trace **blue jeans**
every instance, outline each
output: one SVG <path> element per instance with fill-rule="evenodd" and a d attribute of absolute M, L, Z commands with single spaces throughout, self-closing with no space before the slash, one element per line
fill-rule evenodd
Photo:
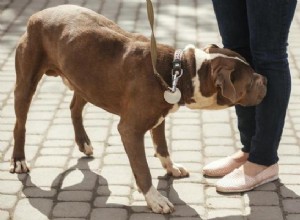
<path fill-rule="evenodd" d="M 295 11 L 297 0 L 213 0 L 213 5 L 224 47 L 236 51 L 246 58 L 256 72 L 266 76 L 268 80 L 267 90 L 267 94 L 262 103 L 254 107 L 248 107 L 236 106 L 236 112 L 238 119 L 238 128 L 240 132 L 240 136 L 243 147 L 243 151 L 249 153 L 249 161 L 258 164 L 269 166 L 277 162 L 279 158 L 277 152 L 284 125 L 285 117 L 291 90 L 291 80 L 287 52 L 287 44 L 289 30 Z"/>

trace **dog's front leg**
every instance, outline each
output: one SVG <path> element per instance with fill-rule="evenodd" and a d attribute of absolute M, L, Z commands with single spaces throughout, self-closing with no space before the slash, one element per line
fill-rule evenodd
<path fill-rule="evenodd" d="M 141 191 L 144 195 L 148 205 L 152 210 L 153 212 L 158 213 L 171 213 L 174 209 L 173 205 L 167 198 L 163 196 L 156 190 L 152 184 L 152 180 L 149 168 L 147 162 L 145 153 L 144 142 L 144 132 L 142 132 L 121 120 L 121 121 L 118 127 L 126 152 L 128 156 L 133 173 L 136 180 L 137 185 Z"/>
<path fill-rule="evenodd" d="M 179 164 L 173 163 L 169 154 L 165 136 L 165 121 L 164 121 L 156 127 L 151 130 L 151 134 L 155 151 L 155 156 L 159 158 L 164 169 L 165 168 L 167 172 L 167 173 L 175 177 L 185 177 L 189 176 L 189 172 L 181 165 Z"/>

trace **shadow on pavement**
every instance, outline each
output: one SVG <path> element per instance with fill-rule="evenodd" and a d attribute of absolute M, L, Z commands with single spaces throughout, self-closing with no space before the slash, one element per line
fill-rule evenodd
<path fill-rule="evenodd" d="M 29 202 L 31 206 L 39 211 L 43 215 L 51 219 L 55 217 L 77 217 L 75 216 L 70 216 L 70 213 L 74 213 L 74 206 L 70 203 L 75 202 L 82 202 L 89 203 L 90 207 L 94 207 L 92 211 L 96 208 L 94 204 L 96 195 L 101 197 L 101 199 L 97 201 L 97 208 L 120 208 L 126 209 L 130 213 L 134 210 L 139 210 L 133 213 L 145 213 L 149 216 L 157 214 L 152 213 L 148 207 L 144 206 L 127 206 L 115 203 L 107 203 L 107 201 L 111 195 L 111 191 L 109 188 L 108 181 L 102 176 L 97 173 L 92 171 L 89 169 L 80 169 L 78 166 L 88 168 L 88 163 L 94 158 L 83 157 L 77 160 L 77 164 L 71 167 L 60 174 L 54 179 L 49 190 L 45 190 L 44 187 L 39 187 L 33 183 L 30 173 L 24 179 L 24 174 L 18 175 L 18 177 L 23 186 L 22 192 Z M 96 179 L 93 189 L 88 191 L 93 193 L 92 199 L 88 201 L 79 201 L 75 199 L 70 201 L 63 200 L 61 201 L 58 197 L 59 192 L 66 192 L 69 190 L 74 191 L 87 188 L 85 185 L 91 185 L 89 180 L 93 180 Z M 74 170 L 79 170 L 83 175 L 82 181 L 80 183 L 62 188 L 62 184 L 65 178 Z M 173 200 L 185 207 L 185 211 L 188 215 L 200 220 L 201 219 L 196 211 L 179 198 L 178 193 L 173 193 Z M 159 179 L 157 188 L 161 188 L 160 186 L 165 184 L 161 181 L 165 181 L 168 178 L 170 189 L 174 191 L 173 184 L 174 179 L 168 176 L 165 176 Z M 63 203 L 66 202 L 70 202 L 69 205 L 64 206 L 62 210 L 59 211 L 59 216 L 53 216 L 53 211 L 59 203 Z M 52 207 L 46 205 L 39 202 L 38 198 L 45 198 L 53 201 Z M 32 220 L 41 218 L 39 216 L 32 216 Z M 56 196 L 53 189 L 57 190 Z M 87 215 L 87 219 L 91 218 Z M 100 196 L 99 191 L 101 191 Z"/>
<path fill-rule="evenodd" d="M 170 215 L 165 215 L 166 218 L 173 217 L 180 217 L 187 220 L 200 220 L 204 219 L 219 220 L 255 220 L 270 219 L 267 217 L 278 216 L 278 219 L 282 219 L 280 206 L 284 206 L 291 213 L 297 213 L 298 208 L 294 205 L 300 203 L 289 203 L 300 199 L 300 196 L 279 181 L 275 181 L 276 190 L 261 191 L 257 190 L 246 193 L 248 199 L 247 203 L 250 208 L 249 215 L 232 215 L 221 217 L 204 218 L 204 216 L 200 216 L 198 212 L 194 208 L 187 204 L 181 199 L 179 194 L 175 190 L 173 186 L 175 179 L 166 175 L 162 177 L 158 177 L 158 189 L 163 188 L 161 186 L 165 184 L 163 181 L 167 180 L 169 192 L 172 192 L 171 202 L 175 203 L 175 207 L 177 211 Z M 93 210 L 92 210 L 91 214 L 96 208 L 94 204 L 96 194 L 102 198 L 97 202 L 97 207 L 106 208 L 120 208 L 128 211 L 126 213 L 145 213 L 149 217 L 157 215 L 153 213 L 145 206 L 128 206 L 116 203 L 107 203 L 107 201 L 112 194 L 107 181 L 104 177 L 88 169 L 80 169 L 81 167 L 88 168 L 88 162 L 94 159 L 84 157 L 77 160 L 77 164 L 66 170 L 55 178 L 52 183 L 51 189 L 57 189 L 57 194 L 60 192 L 67 192 L 68 190 L 85 189 L 92 179 L 96 179 L 96 183 L 90 192 L 93 193 L 92 199 L 83 202 L 89 203 Z M 31 180 L 30 174 L 24 179 L 21 174 L 19 178 L 23 185 L 22 192 L 29 201 L 30 205 L 44 215 L 51 219 L 59 216 L 53 216 L 53 211 L 57 204 L 65 202 L 59 200 L 57 195 L 50 190 L 46 190 L 41 187 L 35 185 Z M 62 188 L 62 181 L 75 169 L 80 171 L 83 175 L 82 181 L 74 185 Z M 73 217 L 69 214 L 73 212 L 74 207 L 69 203 L 65 203 L 63 210 L 59 212 L 60 217 Z M 54 201 L 51 208 L 41 204 L 37 198 L 47 198 Z M 204 207 L 206 213 L 210 211 L 207 207 Z M 88 218 L 95 219 L 90 214 L 86 217 Z M 282 201 L 283 204 L 278 204 L 278 201 Z M 76 202 L 76 200 L 72 200 L 71 202 Z M 100 190 L 102 193 L 98 194 Z M 284 198 L 278 198 L 278 196 L 282 197 Z M 32 220 L 35 219 L 33 215 Z M 34 190 L 34 196 L 32 193 Z M 228 196 L 228 194 L 223 196 Z"/>

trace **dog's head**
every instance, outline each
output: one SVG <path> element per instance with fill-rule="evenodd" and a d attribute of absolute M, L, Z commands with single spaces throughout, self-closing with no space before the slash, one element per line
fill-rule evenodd
<path fill-rule="evenodd" d="M 267 81 L 265 77 L 256 73 L 246 61 L 245 59 L 238 54 L 230 50 L 217 47 L 216 45 L 211 45 L 203 50 L 202 50 L 191 47 L 186 48 L 192 52 L 193 50 L 196 62 L 196 72 L 195 76 L 192 80 L 193 82 L 194 93 L 190 103 L 187 104 L 188 107 L 202 109 L 220 109 L 239 104 L 243 106 L 253 106 L 259 104 L 266 94 L 266 87 Z"/>

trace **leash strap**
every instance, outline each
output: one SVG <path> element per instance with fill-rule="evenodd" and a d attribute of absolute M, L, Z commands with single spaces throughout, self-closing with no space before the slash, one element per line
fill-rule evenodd
<path fill-rule="evenodd" d="M 157 46 L 156 39 L 154 33 L 154 13 L 153 6 L 151 0 L 147 0 L 147 10 L 148 18 L 150 25 L 152 33 L 151 36 L 151 46 L 150 50 L 152 63 L 154 74 L 159 80 L 161 84 L 164 88 L 166 90 L 173 91 L 158 72 L 156 68 L 157 58 Z"/>

